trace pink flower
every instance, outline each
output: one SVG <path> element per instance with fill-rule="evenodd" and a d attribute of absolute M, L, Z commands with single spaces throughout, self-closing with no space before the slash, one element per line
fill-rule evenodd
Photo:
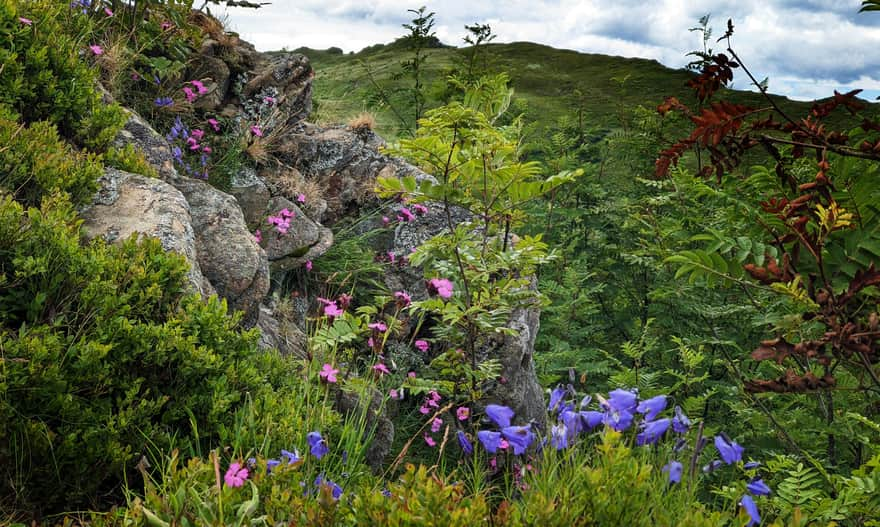
<path fill-rule="evenodd" d="M 305 263 L 305 267 L 306 271 L 311 271 L 313 268 L 313 264 L 311 260 L 307 260 Z"/>
<path fill-rule="evenodd" d="M 502 438 L 500 442 L 499 448 L 503 450 L 508 448 L 509 446 L 509 444 L 507 440 L 503 438 Z"/>
<path fill-rule="evenodd" d="M 161 23 L 160 27 L 162 31 L 164 31 L 169 29 L 173 27 L 172 23 L 168 21 L 165 21 Z"/>
<path fill-rule="evenodd" d="M 250 130 L 254 136 L 259 137 L 263 137 L 263 132 L 259 125 L 254 125 L 250 127 Z"/>
<path fill-rule="evenodd" d="M 431 432 L 434 433 L 440 432 L 439 431 L 442 426 L 443 421 L 439 418 L 434 418 L 431 425 Z"/>
<path fill-rule="evenodd" d="M 431 436 L 426 433 L 425 433 L 423 437 L 428 446 L 432 447 L 436 446 L 436 442 Z"/>
<path fill-rule="evenodd" d="M 408 377 L 414 379 L 416 378 L 416 372 L 412 371 L 411 371 L 409 372 L 408 373 Z"/>
<path fill-rule="evenodd" d="M 375 341 L 371 335 L 367 340 L 367 344 L 370 349 L 371 347 L 371 349 L 375 347 Z"/>
<path fill-rule="evenodd" d="M 429 344 L 427 341 L 423 340 L 416 340 L 414 344 L 416 348 L 422 352 L 427 352 L 429 348 Z"/>
<path fill-rule="evenodd" d="M 186 142 L 189 146 L 190 151 L 191 150 L 199 150 L 201 146 L 202 145 L 199 145 L 195 137 L 189 137 Z"/>
<path fill-rule="evenodd" d="M 414 204 L 413 206 L 412 204 L 412 209 L 417 213 L 415 214 L 424 215 L 428 213 L 428 209 L 424 205 L 418 204 Z"/>
<path fill-rule="evenodd" d="M 322 368 L 321 372 L 319 374 L 322 379 L 329 383 L 336 383 L 337 379 L 336 375 L 340 370 L 333 368 L 333 366 L 327 363 L 325 363 Z"/>
<path fill-rule="evenodd" d="M 391 373 L 387 366 L 380 362 L 372 366 L 372 369 L 377 372 L 381 375 L 386 375 Z"/>
<path fill-rule="evenodd" d="M 306 196 L 302 193 L 299 193 L 297 196 L 296 200 L 301 204 L 305 204 L 306 200 Z"/>
<path fill-rule="evenodd" d="M 344 309 L 348 308 L 353 298 L 351 295 L 344 293 L 340 294 L 337 300 L 340 306 Z"/>
<path fill-rule="evenodd" d="M 406 307 L 406 306 L 410 305 L 411 301 L 411 296 L 404 291 L 396 291 L 394 295 L 396 302 L 400 308 Z"/>
<path fill-rule="evenodd" d="M 390 263 L 394 264 L 396 261 L 396 257 L 394 253 L 390 251 L 388 251 L 387 254 L 388 259 Z"/>
<path fill-rule="evenodd" d="M 261 230 L 257 229 L 254 234 L 254 237 L 255 239 L 258 244 L 262 242 L 262 235 Z"/>
<path fill-rule="evenodd" d="M 212 128 L 215 132 L 219 132 L 220 131 L 220 127 L 219 123 L 216 119 L 212 118 L 208 118 L 207 122 Z"/>
<path fill-rule="evenodd" d="M 273 97 L 267 96 L 263 99 L 264 104 L 271 105 L 275 103 L 276 101 L 277 100 Z"/>
<path fill-rule="evenodd" d="M 429 412 L 430 414 L 430 410 L 427 406 L 423 405 L 422 405 L 419 410 L 421 414 L 427 415 Z"/>
<path fill-rule="evenodd" d="M 402 217 L 408 222 L 412 222 L 416 219 L 412 212 L 407 208 L 406 207 L 402 207 L 399 212 Z"/>
<path fill-rule="evenodd" d="M 22 17 L 19 17 L 18 20 L 21 24 L 28 26 L 31 26 L 33 23 L 34 22 L 30 19 Z"/>
<path fill-rule="evenodd" d="M 244 481 L 248 479 L 249 473 L 248 468 L 242 467 L 240 463 L 235 462 L 230 464 L 230 465 L 224 476 L 224 480 L 227 487 L 240 487 L 244 485 Z"/>
<path fill-rule="evenodd" d="M 191 136 L 195 138 L 197 140 L 201 140 L 204 136 L 204 131 L 200 129 L 195 129 L 191 131 Z"/>
<path fill-rule="evenodd" d="M 105 52 L 104 51 L 101 46 L 95 44 L 93 45 L 89 45 L 89 49 L 91 50 L 93 54 L 97 56 L 101 55 Z"/>
<path fill-rule="evenodd" d="M 279 215 L 283 218 L 291 218 L 295 217 L 295 213 L 286 208 L 285 208 L 280 211 L 279 210 Z"/>
<path fill-rule="evenodd" d="M 453 284 L 450 280 L 442 278 L 434 278 L 429 281 L 428 286 L 429 292 L 438 294 L 441 297 L 447 299 L 452 297 L 453 293 Z"/>
<path fill-rule="evenodd" d="M 335 302 L 333 302 L 325 306 L 324 311 L 325 315 L 331 318 L 340 316 L 345 312 L 339 308 Z"/>
<path fill-rule="evenodd" d="M 182 90 L 184 92 L 186 100 L 191 103 L 192 102 L 196 99 L 197 95 L 193 92 L 191 88 L 187 87 L 183 87 Z"/>
<path fill-rule="evenodd" d="M 201 81 L 197 80 L 193 80 L 189 83 L 194 87 L 195 87 L 199 95 L 202 95 L 208 92 L 208 90 Z"/>
<path fill-rule="evenodd" d="M 202 147 L 202 151 L 207 154 L 213 153 L 212 152 L 212 150 L 210 146 L 204 145 Z"/>
<path fill-rule="evenodd" d="M 397 400 L 399 397 L 399 393 L 397 389 L 390 389 L 389 392 L 389 396 L 393 399 Z"/>
<path fill-rule="evenodd" d="M 368 324 L 368 327 L 378 332 L 379 333 L 384 333 L 387 329 L 387 325 L 381 321 Z"/>
<path fill-rule="evenodd" d="M 113 11 L 109 8 L 105 7 L 104 9 L 104 13 L 109 17 L 115 16 L 114 15 Z"/>
<path fill-rule="evenodd" d="M 458 419 L 458 420 L 463 421 L 468 419 L 470 415 L 470 411 L 468 407 L 459 407 L 456 411 L 456 415 Z"/>

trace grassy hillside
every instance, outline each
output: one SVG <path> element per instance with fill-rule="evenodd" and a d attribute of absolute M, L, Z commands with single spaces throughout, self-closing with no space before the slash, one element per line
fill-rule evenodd
<path fill-rule="evenodd" d="M 527 42 L 491 44 L 484 50 L 491 71 L 509 72 L 520 109 L 526 110 L 526 119 L 547 127 L 563 115 L 573 115 L 579 105 L 583 105 L 586 125 L 613 130 L 617 125 L 619 111 L 641 105 L 653 108 L 670 94 L 689 104 L 695 101 L 685 84 L 692 73 L 668 68 L 653 60 L 618 57 L 564 50 Z M 391 140 L 400 132 L 399 119 L 376 98 L 371 78 L 390 93 L 407 84 L 408 79 L 392 80 L 393 74 L 400 71 L 400 63 L 409 57 L 409 52 L 399 43 L 369 47 L 357 53 L 343 53 L 303 48 L 296 50 L 309 56 L 316 71 L 315 94 L 318 109 L 316 119 L 323 123 L 345 122 L 361 112 L 370 111 L 377 117 L 377 130 Z M 446 76 L 455 64 L 464 60 L 470 48 L 440 48 L 427 50 L 426 75 L 430 93 L 429 106 L 441 104 L 443 96 Z M 761 104 L 759 95 L 752 92 L 732 90 L 719 96 L 730 101 L 756 105 Z M 803 115 L 811 104 L 778 97 L 779 104 L 793 115 Z M 390 99 L 399 107 L 408 108 L 403 96 L 399 94 Z"/>

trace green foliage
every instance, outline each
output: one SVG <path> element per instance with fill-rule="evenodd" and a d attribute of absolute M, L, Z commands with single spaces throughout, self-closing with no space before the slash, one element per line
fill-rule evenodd
<path fill-rule="evenodd" d="M 434 298 L 415 304 L 417 312 L 434 315 L 439 323 L 434 328 L 435 335 L 452 349 L 460 345 L 465 351 L 463 358 L 469 362 L 469 373 L 452 368 L 470 380 L 472 391 L 481 375 L 477 372 L 478 352 L 496 334 L 511 333 L 506 326 L 514 309 L 537 305 L 541 299 L 531 283 L 538 266 L 553 259 L 539 236 L 524 236 L 516 241 L 511 234 L 526 221 L 523 206 L 576 177 L 580 172 L 564 172 L 544 178 L 539 164 L 519 160 L 519 122 L 506 126 L 495 126 L 493 122 L 506 112 L 511 99 L 505 74 L 466 85 L 463 100 L 427 112 L 415 137 L 404 140 L 392 152 L 408 157 L 436 179 L 418 182 L 412 177 L 378 179 L 379 191 L 382 196 L 402 195 L 414 203 L 435 203 L 442 207 L 443 231 L 420 246 L 410 257 L 412 264 L 423 266 L 427 278 L 454 277 L 459 292 L 448 302 Z M 460 218 L 465 210 L 468 218 L 453 220 L 453 215 Z"/>
<path fill-rule="evenodd" d="M 135 148 L 133 144 L 126 144 L 123 148 L 114 147 L 110 147 L 104 155 L 103 160 L 105 165 L 111 167 L 128 172 L 143 175 L 149 177 L 158 177 L 157 171 L 145 158 L 143 153 Z"/>
<path fill-rule="evenodd" d="M 0 7 L 0 61 L 4 66 L 0 72 L 0 103 L 13 109 L 25 123 L 45 121 L 55 124 L 63 137 L 75 139 L 82 145 L 97 151 L 105 149 L 125 120 L 118 106 L 102 104 L 97 88 L 97 73 L 83 57 L 91 53 L 88 46 L 96 42 L 86 40 L 90 35 L 88 18 L 79 15 L 65 3 L 42 1 L 23 4 L 10 0 L 3 0 Z M 32 19 L 33 25 L 23 25 L 18 17 Z"/>
<path fill-rule="evenodd" d="M 30 205 L 38 205 L 42 197 L 56 191 L 66 191 L 76 204 L 88 201 L 97 187 L 97 180 L 104 172 L 98 156 L 75 151 L 60 139 L 54 125 L 46 121 L 39 121 L 26 125 L 4 106 L 0 106 L 0 141 L 4 146 L 0 151 L 0 187 L 20 202 Z"/>
<path fill-rule="evenodd" d="M 225 304 L 215 298 L 204 304 L 197 296 L 186 294 L 186 264 L 180 256 L 166 253 L 156 240 L 131 240 L 112 247 L 96 241 L 84 246 L 72 208 L 64 198 L 43 199 L 42 209 L 24 209 L 6 196 L 0 204 L 2 219 L 0 245 L 0 346 L 4 351 L 0 413 L 7 424 L 0 436 L 0 465 L 3 469 L 1 494 L 19 505 L 49 510 L 71 506 L 117 491 L 121 479 L 147 447 L 165 450 L 176 444 L 193 449 L 193 430 L 198 430 L 203 441 L 211 440 L 247 391 L 259 392 L 266 381 L 252 360 L 256 351 L 256 333 L 237 330 L 235 318 L 227 316 Z"/>
<path fill-rule="evenodd" d="M 462 483 L 452 483 L 445 478 L 431 473 L 423 466 L 417 468 L 410 465 L 397 481 L 388 485 L 389 497 L 378 491 L 357 493 L 352 503 L 351 510 L 346 519 L 353 525 L 424 526 L 455 526 L 462 527 L 486 524 L 489 508 L 485 498 L 480 495 L 470 495 Z"/>
<path fill-rule="evenodd" d="M 532 489 L 523 494 L 522 502 L 515 508 L 511 520 L 513 525 L 553 525 L 594 526 L 617 525 L 645 526 L 668 525 L 708 526 L 739 525 L 738 521 L 723 512 L 711 511 L 698 502 L 683 484 L 667 487 L 668 476 L 650 465 L 621 443 L 619 434 L 606 430 L 602 442 L 587 460 L 584 453 L 571 453 L 569 457 L 550 452 L 545 457 L 545 461 L 536 473 L 525 480 Z"/>

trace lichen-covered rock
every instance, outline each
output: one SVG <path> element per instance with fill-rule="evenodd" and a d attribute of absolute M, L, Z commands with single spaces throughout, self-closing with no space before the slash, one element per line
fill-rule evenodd
<path fill-rule="evenodd" d="M 269 307 L 261 304 L 257 326 L 260 330 L 260 339 L 258 344 L 262 350 L 276 349 L 284 356 L 294 356 L 304 360 L 307 356 L 307 337 L 297 325 L 291 322 L 280 320 Z"/>
<path fill-rule="evenodd" d="M 232 179 L 229 191 L 235 198 L 240 206 L 246 222 L 251 230 L 266 228 L 265 221 L 268 214 L 269 202 L 272 194 L 264 181 L 251 169 L 245 169 L 236 174 Z"/>
<path fill-rule="evenodd" d="M 316 223 L 310 219 L 292 202 L 282 197 L 274 197 L 269 201 L 268 210 L 269 215 L 277 215 L 285 209 L 293 213 L 287 233 L 282 233 L 266 223 L 263 229 L 263 244 L 273 271 L 287 271 L 300 266 L 308 260 L 316 258 L 328 250 L 334 241 L 332 231 Z"/>
<path fill-rule="evenodd" d="M 546 411 L 544 405 L 544 393 L 537 379 L 534 363 L 534 344 L 540 324 L 540 309 L 536 307 L 524 307 L 513 310 L 508 326 L 517 332 L 513 335 L 506 335 L 485 351 L 487 358 L 499 359 L 502 367 L 501 376 L 497 383 L 488 390 L 488 396 L 485 402 L 502 404 L 510 407 L 514 410 L 517 422 L 526 423 L 531 422 L 543 427 L 546 417 Z"/>
<path fill-rule="evenodd" d="M 188 66 L 188 79 L 201 80 L 207 91 L 196 99 L 193 104 L 194 108 L 211 111 L 218 109 L 225 101 L 229 92 L 231 71 L 227 63 L 215 56 L 200 53 L 193 56 Z"/>
<path fill-rule="evenodd" d="M 261 93 L 270 93 L 277 94 L 278 109 L 284 116 L 284 123 L 289 124 L 296 123 L 308 117 L 312 108 L 312 81 L 314 74 L 308 58 L 304 55 L 296 53 L 283 53 L 278 55 L 264 56 L 258 65 L 255 73 L 245 85 L 241 93 L 244 98 L 260 97 Z"/>
<path fill-rule="evenodd" d="M 166 139 L 155 131 L 145 120 L 136 113 L 127 109 L 128 115 L 128 120 L 113 142 L 114 146 L 121 148 L 130 144 L 142 152 L 148 163 L 156 169 L 162 179 L 169 181 L 179 178 L 173 163 L 173 159 L 170 148 Z"/>
<path fill-rule="evenodd" d="M 230 308 L 243 311 L 244 317 L 242 322 L 245 327 L 251 327 L 257 323 L 260 303 L 269 290 L 269 270 L 266 255 L 249 230 L 235 198 L 199 180 L 182 178 L 174 183 L 189 203 L 196 240 L 197 257 L 203 274 L 212 284 L 219 295 L 227 299 Z"/>
<path fill-rule="evenodd" d="M 327 210 L 321 220 L 327 225 L 332 225 L 344 216 L 356 215 L 362 209 L 376 205 L 378 201 L 374 192 L 376 178 L 380 175 L 414 175 L 417 179 L 429 177 L 414 167 L 397 158 L 391 157 L 378 152 L 384 141 L 370 130 L 357 132 L 345 127 L 322 128 L 311 123 L 300 123 L 285 135 L 278 149 L 278 155 L 285 163 L 298 169 L 306 178 L 317 182 L 323 191 L 323 198 L 327 203 Z"/>
<path fill-rule="evenodd" d="M 157 238 L 165 249 L 182 254 L 190 264 L 189 280 L 194 290 L 205 296 L 215 293 L 214 289 L 202 274 L 197 255 L 195 235 L 191 221 L 189 204 L 180 191 L 163 181 L 108 168 L 99 180 L 100 188 L 94 197 L 91 205 L 81 212 L 87 236 L 91 238 L 101 237 L 110 243 L 121 241 L 137 233 Z"/>

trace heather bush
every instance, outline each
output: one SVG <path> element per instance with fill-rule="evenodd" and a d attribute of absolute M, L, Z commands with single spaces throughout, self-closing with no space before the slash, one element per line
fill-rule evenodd
<path fill-rule="evenodd" d="M 104 171 L 98 156 L 76 151 L 60 138 L 54 125 L 46 121 L 39 121 L 27 125 L 20 122 L 16 115 L 4 106 L 0 105 L 0 141 L 5 147 L 0 150 L 0 188 L 10 193 L 16 200 L 29 205 L 38 205 L 42 197 L 55 191 L 65 191 L 77 205 L 88 200 L 97 188 L 97 180 Z"/>
<path fill-rule="evenodd" d="M 89 41 L 91 34 L 88 17 L 80 16 L 80 12 L 64 3 L 44 1 L 22 3 L 11 0 L 0 2 L 0 61 L 4 66 L 0 71 L 0 103 L 11 107 L 25 123 L 47 121 L 57 126 L 60 134 L 96 151 L 104 150 L 124 122 L 124 115 L 118 106 L 102 104 L 97 83 L 97 71 L 89 65 L 90 59 L 104 52 L 96 42 Z"/>
<path fill-rule="evenodd" d="M 266 383 L 266 373 L 258 371 L 254 362 L 256 333 L 240 331 L 223 303 L 215 298 L 206 303 L 186 291 L 186 262 L 179 256 L 165 252 L 157 241 L 132 239 L 116 247 L 96 241 L 83 245 L 77 221 L 66 197 L 44 198 L 41 209 L 25 208 L 5 196 L 0 204 L 3 213 L 0 228 L 0 343 L 5 355 L 0 409 L 7 425 L 0 436 L 0 463 L 3 473 L 0 493 L 22 507 L 51 510 L 117 495 L 120 482 L 149 447 L 165 450 L 175 445 L 194 449 L 194 441 L 216 439 L 219 426 L 230 423 L 231 413 L 243 400 L 244 392 L 258 393 Z"/>

